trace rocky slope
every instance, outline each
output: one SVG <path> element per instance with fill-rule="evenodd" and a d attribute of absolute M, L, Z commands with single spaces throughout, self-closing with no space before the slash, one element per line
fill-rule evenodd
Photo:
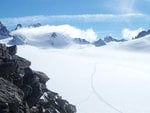
<path fill-rule="evenodd" d="M 76 111 L 76 107 L 68 102 L 67 100 L 62 99 L 62 97 L 58 95 L 58 93 L 53 92 L 46 87 L 46 83 L 49 79 L 47 75 L 42 72 L 36 71 L 35 71 L 30 68 L 31 62 L 15 54 L 17 50 L 16 46 L 6 47 L 6 45 L 2 44 L 0 44 L 0 113 L 75 113 Z"/>
<path fill-rule="evenodd" d="M 9 32 L 6 27 L 7 26 L 4 26 L 0 21 L 0 39 L 2 39 L 8 37 L 9 37 Z"/>
<path fill-rule="evenodd" d="M 135 38 L 136 39 L 141 38 L 145 36 L 150 35 L 150 29 L 146 31 L 144 30 L 140 32 L 139 33 Z"/>

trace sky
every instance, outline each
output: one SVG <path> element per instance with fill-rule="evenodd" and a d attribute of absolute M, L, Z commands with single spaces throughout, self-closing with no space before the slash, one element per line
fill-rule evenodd
<path fill-rule="evenodd" d="M 98 37 L 102 38 L 106 36 L 107 35 L 111 35 L 116 38 L 127 38 L 128 34 L 135 35 L 135 32 L 145 29 L 149 29 L 150 27 L 149 23 L 150 21 L 150 12 L 149 8 L 150 0 L 1 0 L 0 21 L 1 21 L 9 28 L 13 28 L 16 24 L 20 23 L 24 25 L 27 25 L 35 23 L 40 23 L 44 25 L 46 24 L 53 25 L 70 25 L 84 30 L 88 29 L 92 29 L 96 32 Z"/>

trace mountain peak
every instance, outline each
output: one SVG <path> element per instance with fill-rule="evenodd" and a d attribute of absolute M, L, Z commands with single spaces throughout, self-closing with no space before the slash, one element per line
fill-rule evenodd
<path fill-rule="evenodd" d="M 6 27 L 7 26 L 4 26 L 0 21 L 0 38 L 5 38 L 3 37 L 9 36 L 9 32 Z"/>
<path fill-rule="evenodd" d="M 37 23 L 29 25 L 29 27 L 40 27 L 41 25 L 41 23 Z"/>
<path fill-rule="evenodd" d="M 56 38 L 57 36 L 56 32 L 53 32 L 51 35 L 52 38 Z"/>
<path fill-rule="evenodd" d="M 101 39 L 100 39 L 98 40 L 94 42 L 93 41 L 93 45 L 95 45 L 97 47 L 102 46 L 107 44 Z"/>
<path fill-rule="evenodd" d="M 104 42 L 107 43 L 114 41 L 115 42 L 123 42 L 127 40 L 123 39 L 119 39 L 121 40 L 116 39 L 111 36 L 107 36 L 104 38 Z"/>
<path fill-rule="evenodd" d="M 90 44 L 90 42 L 85 39 L 78 38 L 74 38 L 73 41 L 74 42 L 78 44 Z"/>
<path fill-rule="evenodd" d="M 113 36 L 107 36 L 104 38 L 104 42 L 108 43 L 112 41 L 116 41 L 117 40 L 111 37 Z"/>
<path fill-rule="evenodd" d="M 136 39 L 141 38 L 145 36 L 150 34 L 150 29 L 146 31 L 144 30 L 140 32 L 139 33 L 135 38 Z"/>
<path fill-rule="evenodd" d="M 16 28 L 15 29 L 15 30 L 19 29 L 23 27 L 22 24 L 17 24 Z"/>

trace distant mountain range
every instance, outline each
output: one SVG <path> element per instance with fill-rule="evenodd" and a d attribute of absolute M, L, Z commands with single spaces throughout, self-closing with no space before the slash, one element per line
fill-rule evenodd
<path fill-rule="evenodd" d="M 115 42 L 124 42 L 128 40 L 122 39 L 119 40 L 114 38 L 111 36 L 107 36 L 103 38 L 105 39 L 99 39 L 93 42 L 90 42 L 85 39 L 84 39 L 81 37 L 73 38 L 67 35 L 58 32 L 54 32 L 48 31 L 50 32 L 40 35 L 36 35 L 30 36 L 27 34 L 23 34 L 16 32 L 19 30 L 23 28 L 36 28 L 42 26 L 40 23 L 30 25 L 26 27 L 24 27 L 20 24 L 17 24 L 17 25 L 14 30 L 10 31 L 7 29 L 5 25 L 3 25 L 0 21 L 0 40 L 6 39 L 9 38 L 11 39 L 8 42 L 8 44 L 13 45 L 20 45 L 27 44 L 35 46 L 43 46 L 58 47 L 58 48 L 67 46 L 72 44 L 83 45 L 93 45 L 97 47 L 103 46 L 108 44 L 106 43 Z M 137 39 L 150 34 L 150 30 L 146 31 L 142 31 L 133 39 Z"/>
<path fill-rule="evenodd" d="M 144 30 L 140 32 L 139 33 L 135 38 L 136 39 L 141 38 L 147 35 L 150 35 L 150 29 L 146 31 Z"/>

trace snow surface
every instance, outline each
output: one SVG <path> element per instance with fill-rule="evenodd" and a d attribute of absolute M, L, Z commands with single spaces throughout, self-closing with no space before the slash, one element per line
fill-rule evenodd
<path fill-rule="evenodd" d="M 150 52 L 142 52 L 128 51 L 121 49 L 115 49 L 123 46 L 120 44 L 116 46 L 116 42 L 114 44 L 101 47 L 100 48 L 91 46 L 82 48 L 76 47 L 61 49 L 50 49 L 52 48 L 43 49 L 26 45 L 22 46 L 18 46 L 18 54 L 23 57 L 29 59 L 32 63 L 31 67 L 36 70 L 38 70 L 46 73 L 50 78 L 49 82 L 47 84 L 50 89 L 59 93 L 62 97 L 66 99 L 71 103 L 77 105 L 77 113 L 150 113 L 150 73 Z"/>
<path fill-rule="evenodd" d="M 34 34 L 27 34 L 30 41 L 28 42 L 35 42 L 36 47 L 27 45 L 22 45 L 18 46 L 18 52 L 17 54 L 30 60 L 32 63 L 31 67 L 36 70 L 38 70 L 46 73 L 51 79 L 47 84 L 49 89 L 59 93 L 63 98 L 68 100 L 71 103 L 77 106 L 78 113 L 150 113 L 150 73 L 150 36 L 146 36 L 139 39 L 123 42 L 115 43 L 117 42 L 112 42 L 103 47 L 85 46 L 73 45 L 65 48 L 59 49 L 52 48 L 48 47 L 48 48 L 41 47 L 46 45 L 47 37 L 50 33 L 46 33 L 38 35 Z M 7 43 L 13 38 L 11 37 L 7 39 L 0 40 L 1 43 Z M 25 35 L 21 35 L 26 37 L 26 32 Z M 45 38 L 42 37 L 45 36 Z"/>

